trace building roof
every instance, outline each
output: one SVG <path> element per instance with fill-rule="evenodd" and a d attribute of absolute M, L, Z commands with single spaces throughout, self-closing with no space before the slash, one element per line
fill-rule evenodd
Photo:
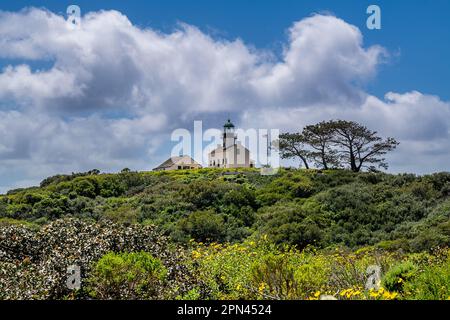
<path fill-rule="evenodd" d="M 224 123 L 224 128 L 230 129 L 235 127 L 234 125 L 230 120 L 229 118 L 225 124 Z"/>
<path fill-rule="evenodd" d="M 152 170 L 161 169 L 162 169 L 170 167 L 176 164 L 182 160 L 188 160 L 183 163 L 195 164 L 199 164 L 189 156 L 185 155 L 181 156 L 178 156 L 172 157 L 165 161 L 157 167 Z"/>

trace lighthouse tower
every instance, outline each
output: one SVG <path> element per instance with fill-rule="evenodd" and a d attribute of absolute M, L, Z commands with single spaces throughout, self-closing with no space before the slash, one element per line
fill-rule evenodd
<path fill-rule="evenodd" d="M 250 151 L 237 140 L 237 135 L 235 131 L 235 127 L 233 123 L 228 119 L 224 126 L 222 138 L 223 140 L 222 144 L 218 144 L 216 148 L 209 153 L 208 158 L 209 167 L 222 168 L 229 168 L 250 167 L 254 167 L 254 161 L 250 159 Z"/>
<path fill-rule="evenodd" d="M 229 118 L 228 121 L 224 124 L 223 141 L 223 148 L 226 149 L 235 145 L 237 137 L 235 133 L 235 127 L 233 123 L 232 124 Z"/>

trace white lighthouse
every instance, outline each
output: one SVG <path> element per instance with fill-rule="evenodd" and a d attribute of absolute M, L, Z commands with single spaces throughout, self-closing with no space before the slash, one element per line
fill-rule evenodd
<path fill-rule="evenodd" d="M 214 150 L 209 153 L 208 160 L 209 167 L 224 168 L 253 167 L 254 167 L 254 161 L 251 160 L 250 155 L 250 151 L 237 140 L 237 136 L 235 132 L 235 127 L 233 123 L 228 119 L 224 125 L 223 136 L 222 134 L 223 141 L 222 145 L 218 145 Z"/>

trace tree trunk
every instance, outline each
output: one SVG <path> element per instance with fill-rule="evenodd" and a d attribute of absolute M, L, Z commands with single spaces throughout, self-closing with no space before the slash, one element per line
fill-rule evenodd
<path fill-rule="evenodd" d="M 324 170 L 328 170 L 327 162 L 326 161 L 325 148 L 322 148 L 321 152 L 322 162 L 324 169 Z"/>
<path fill-rule="evenodd" d="M 351 170 L 355 172 L 359 172 L 359 170 L 357 166 L 356 165 L 356 160 L 353 150 L 353 148 L 350 148 L 350 162 Z"/>
<path fill-rule="evenodd" d="M 300 157 L 303 162 L 306 169 L 309 169 L 309 166 L 306 160 L 303 156 L 300 156 Z"/>

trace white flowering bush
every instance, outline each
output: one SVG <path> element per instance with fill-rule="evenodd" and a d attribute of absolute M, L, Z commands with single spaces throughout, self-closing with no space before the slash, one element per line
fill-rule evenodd
<path fill-rule="evenodd" d="M 186 293 L 195 288 L 201 287 L 192 275 L 185 258 L 184 250 L 168 242 L 166 238 L 159 233 L 154 226 L 133 225 L 129 226 L 108 222 L 98 223 L 70 218 L 55 221 L 36 230 L 20 225 L 6 225 L 0 226 L 0 299 L 42 299 L 91 298 L 83 283 L 87 281 L 96 262 L 108 253 L 137 252 L 147 252 L 162 262 L 167 273 L 165 286 L 161 288 L 162 292 L 158 293 L 158 297 L 170 299 Z M 72 265 L 80 266 L 81 272 L 81 289 L 76 291 L 70 290 L 66 284 L 68 275 L 67 268 Z M 124 294 L 116 294 L 124 299 L 131 298 Z"/>

